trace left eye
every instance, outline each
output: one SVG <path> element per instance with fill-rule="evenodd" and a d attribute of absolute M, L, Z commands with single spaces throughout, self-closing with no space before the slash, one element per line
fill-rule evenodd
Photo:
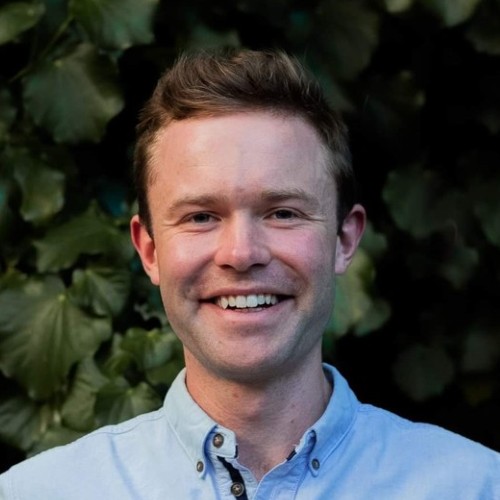
<path fill-rule="evenodd" d="M 210 214 L 206 213 L 197 213 L 199 214 L 194 214 L 191 218 L 192 222 L 199 224 L 202 224 L 207 223 L 211 221 L 213 217 Z"/>

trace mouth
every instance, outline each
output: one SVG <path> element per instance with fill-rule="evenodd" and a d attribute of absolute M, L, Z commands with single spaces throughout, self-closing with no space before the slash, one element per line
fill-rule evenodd
<path fill-rule="evenodd" d="M 210 302 L 225 310 L 228 309 L 232 310 L 249 309 L 258 309 L 271 307 L 290 297 L 282 295 L 268 294 L 250 294 L 248 295 L 230 295 L 214 297 Z"/>

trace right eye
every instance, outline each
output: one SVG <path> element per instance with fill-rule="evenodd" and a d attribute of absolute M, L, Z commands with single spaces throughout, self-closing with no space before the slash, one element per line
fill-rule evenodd
<path fill-rule="evenodd" d="M 189 220 L 196 224 L 205 224 L 210 222 L 214 219 L 212 215 L 208 213 L 203 212 L 201 213 L 193 214 L 190 218 Z"/>

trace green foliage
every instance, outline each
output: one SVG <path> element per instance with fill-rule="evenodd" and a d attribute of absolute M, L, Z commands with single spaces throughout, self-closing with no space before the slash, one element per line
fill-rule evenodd
<path fill-rule="evenodd" d="M 233 46 L 282 47 L 305 61 L 321 81 L 332 104 L 344 112 L 351 130 L 355 163 L 370 221 L 361 249 L 348 272 L 337 280 L 336 311 L 325 332 L 325 359 L 335 362 L 371 401 L 387 386 L 385 406 L 427 409 L 426 417 L 500 448 L 498 401 L 500 397 L 500 315 L 496 306 L 500 299 L 500 208 L 498 163 L 500 156 L 500 1 L 494 0 L 280 0 L 275 2 L 215 0 L 211 2 L 150 0 L 11 0 L 0 7 L 0 272 L 0 440 L 30 455 L 76 438 L 104 424 L 116 422 L 159 406 L 162 398 L 182 364 L 182 348 L 168 325 L 158 294 L 145 277 L 129 241 L 128 221 L 135 208 L 129 177 L 134 126 L 139 108 L 152 90 L 159 75 L 181 49 Z M 491 422 L 473 420 L 476 413 L 491 415 Z M 457 411 L 446 415 L 449 402 Z"/>

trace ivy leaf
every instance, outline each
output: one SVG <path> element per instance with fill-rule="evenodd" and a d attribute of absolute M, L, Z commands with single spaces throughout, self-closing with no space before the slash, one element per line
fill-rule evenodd
<path fill-rule="evenodd" d="M 99 426 L 122 422 L 138 415 L 144 413 L 157 409 L 161 404 L 161 400 L 149 385 L 143 382 L 134 387 L 130 387 L 128 383 L 123 379 L 118 379 L 102 387 L 98 392 L 95 409 L 96 420 Z"/>
<path fill-rule="evenodd" d="M 65 177 L 63 173 L 48 166 L 39 158 L 35 158 L 26 148 L 18 148 L 16 149 L 9 149 L 7 155 L 14 170 L 14 177 L 21 189 L 22 195 L 22 203 L 20 209 L 20 213 L 25 221 L 39 223 L 47 220 L 55 214 L 60 211 L 64 203 L 64 197 Z"/>
<path fill-rule="evenodd" d="M 353 80 L 367 66 L 378 43 L 379 18 L 375 12 L 367 8 L 363 3 L 353 0 L 324 0 L 318 5 L 314 33 L 319 52 L 323 54 L 323 59 L 328 62 L 335 74 L 342 79 Z"/>
<path fill-rule="evenodd" d="M 99 389 L 109 382 L 109 379 L 102 374 L 96 365 L 93 358 L 86 358 L 79 363 L 71 388 L 70 392 L 63 405 L 61 411 L 62 421 L 65 426 L 77 431 L 86 432 L 93 430 L 95 428 L 94 407 L 97 393 Z"/>
<path fill-rule="evenodd" d="M 438 270 L 440 275 L 447 279 L 456 289 L 460 289 L 464 287 L 469 279 L 472 277 L 478 265 L 480 260 L 478 251 L 472 248 L 467 247 L 464 245 L 454 245 L 452 253 L 448 257 L 444 263 L 439 266 Z"/>
<path fill-rule="evenodd" d="M 418 344 L 415 344 L 400 353 L 393 367 L 394 376 L 396 382 L 403 392 L 416 401 L 423 401 L 433 396 L 441 394 L 445 387 L 453 380 L 454 372 L 454 366 L 448 354 L 442 349 L 438 347 L 429 347 Z"/>
<path fill-rule="evenodd" d="M 14 123 L 17 113 L 17 111 L 11 94 L 8 89 L 4 87 L 0 87 L 0 143 L 4 141 L 12 124 Z M 1 27 L 0 30 L 1 33 Z"/>
<path fill-rule="evenodd" d="M 0 45 L 4 44 L 12 40 L 25 31 L 35 26 L 44 13 L 45 9 L 43 3 L 36 2 L 10 2 L 0 8 Z"/>
<path fill-rule="evenodd" d="M 148 331 L 141 328 L 130 328 L 125 334 L 121 347 L 123 350 L 129 352 L 133 357 L 140 370 L 145 370 L 163 365 L 171 359 L 174 352 L 174 345 L 178 342 L 177 338 L 173 332 L 166 332 L 159 329 L 155 329 Z"/>
<path fill-rule="evenodd" d="M 110 378 L 116 378 L 123 374 L 134 361 L 132 354 L 122 349 L 121 345 L 123 341 L 123 336 L 116 332 L 113 336 L 111 346 L 111 353 L 105 362 L 103 368 L 104 373 Z"/>
<path fill-rule="evenodd" d="M 374 299 L 369 292 L 370 287 L 375 277 L 375 271 L 373 261 L 361 247 L 356 254 L 347 272 L 343 275 L 337 277 L 334 312 L 327 327 L 327 334 L 338 336 L 343 335 L 353 328 L 357 334 L 363 334 L 378 328 L 388 319 L 390 312 L 388 305 L 382 299 Z"/>
<path fill-rule="evenodd" d="M 91 318 L 70 302 L 61 279 L 52 276 L 41 279 L 26 279 L 17 285 L 5 289 L 0 292 L 0 368 L 6 376 L 15 379 L 26 388 L 31 398 L 38 399 L 47 398 L 63 384 L 70 368 L 74 363 L 94 353 L 102 342 L 111 336 L 111 328 L 108 320 Z"/>
<path fill-rule="evenodd" d="M 24 395 L 18 395 L 5 399 L 0 402 L 0 438 L 5 442 L 24 451 L 29 450 L 35 442 L 39 440 L 51 418 L 51 413 L 46 405 L 41 406 Z"/>
<path fill-rule="evenodd" d="M 462 362 L 462 367 L 465 372 L 487 372 L 495 369 L 496 364 L 500 358 L 500 337 L 497 330 L 493 331 L 475 329 L 470 332 L 465 341 Z"/>
<path fill-rule="evenodd" d="M 376 136 L 382 144 L 399 154 L 411 155 L 419 149 L 418 134 L 420 111 L 425 102 L 425 93 L 417 86 L 413 74 L 406 70 L 390 78 L 384 78 L 378 77 L 372 78 L 366 91 L 363 115 L 363 122 Z"/>
<path fill-rule="evenodd" d="M 64 224 L 48 231 L 44 238 L 34 243 L 37 250 L 37 268 L 41 272 L 62 270 L 72 266 L 80 255 L 97 255 L 104 254 L 112 256 L 120 262 L 124 262 L 130 258 L 132 251 L 128 235 L 126 236 L 114 225 L 112 220 L 105 216 L 92 205 L 86 212 Z"/>
<path fill-rule="evenodd" d="M 466 38 L 471 42 L 477 51 L 493 55 L 500 55 L 500 2 L 483 2 L 473 20 L 466 34 Z"/>
<path fill-rule="evenodd" d="M 393 13 L 393 14 L 402 12 L 407 10 L 413 5 L 414 1 L 415 0 L 384 0 L 384 3 L 388 12 Z"/>
<path fill-rule="evenodd" d="M 443 21 L 444 25 L 449 27 L 454 26 L 463 22 L 470 18 L 477 6 L 482 0 L 420 0 L 421 3 Z"/>
<path fill-rule="evenodd" d="M 121 269 L 106 267 L 89 267 L 84 270 L 76 269 L 73 274 L 73 282 L 70 292 L 72 297 L 79 304 L 85 307 L 91 307 L 94 312 L 98 315 L 105 315 L 116 316 L 123 308 L 128 297 L 130 289 L 130 273 L 125 269 Z"/>
<path fill-rule="evenodd" d="M 70 0 L 68 5 L 69 11 L 85 30 L 92 41 L 102 47 L 110 49 L 119 49 L 123 50 L 133 45 L 140 44 L 146 44 L 152 42 L 154 37 L 152 32 L 154 14 L 159 0 Z"/>
<path fill-rule="evenodd" d="M 427 237 L 442 226 L 442 221 L 433 218 L 432 207 L 436 205 L 440 195 L 439 189 L 440 183 L 434 171 L 423 171 L 417 165 L 403 171 L 398 170 L 390 172 L 385 186 L 383 190 L 383 197 L 397 226 L 401 229 L 407 231 L 416 238 L 422 238 Z"/>
<path fill-rule="evenodd" d="M 215 31 L 204 25 L 198 23 L 194 28 L 190 34 L 186 48 L 193 50 L 212 49 L 231 47 L 238 47 L 242 45 L 239 39 L 238 33 L 235 29 L 224 32 Z"/>
<path fill-rule="evenodd" d="M 498 195 L 498 180 L 493 179 L 477 185 L 472 191 L 474 207 L 474 211 L 488 240 L 495 246 L 500 247 L 500 198 Z"/>
<path fill-rule="evenodd" d="M 33 456 L 49 449 L 71 443 L 84 435 L 84 433 L 69 429 L 61 425 L 53 425 L 44 433 L 27 455 L 29 457 Z"/>
<path fill-rule="evenodd" d="M 117 83 L 117 71 L 110 59 L 98 53 L 96 48 L 88 44 L 80 44 L 68 54 L 54 61 L 46 60 L 33 70 L 24 80 L 24 106 L 31 114 L 36 124 L 46 128 L 57 142 L 74 143 L 85 141 L 97 142 L 103 135 L 107 124 L 123 107 L 123 101 L 120 89 Z"/>
<path fill-rule="evenodd" d="M 0 239 L 5 242 L 7 239 L 14 225 L 14 215 L 9 205 L 9 201 L 10 193 L 12 189 L 12 184 L 9 180 L 0 179 Z"/>

